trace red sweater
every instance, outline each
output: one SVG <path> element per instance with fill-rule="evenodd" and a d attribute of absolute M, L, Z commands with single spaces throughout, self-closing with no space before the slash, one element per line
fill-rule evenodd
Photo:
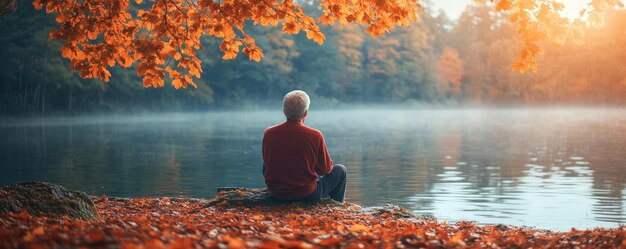
<path fill-rule="evenodd" d="M 265 178 L 265 182 L 269 191 L 274 197 L 282 199 L 297 199 L 305 197 L 313 193 L 317 186 L 317 179 L 319 175 L 326 175 L 330 173 L 333 163 L 327 151 L 322 133 L 299 122 L 290 120 L 283 123 L 266 129 L 264 135 L 262 149 L 264 165 L 266 165 Z"/>

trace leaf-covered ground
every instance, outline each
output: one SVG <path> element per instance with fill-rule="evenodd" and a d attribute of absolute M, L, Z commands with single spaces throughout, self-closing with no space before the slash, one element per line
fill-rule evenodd
<path fill-rule="evenodd" d="M 468 248 L 626 248 L 626 226 L 614 229 L 576 230 L 563 233 L 502 226 L 480 226 L 466 222 L 451 224 L 424 219 L 403 219 L 392 213 L 373 214 L 363 213 L 359 206 L 348 204 L 340 205 L 320 204 L 310 207 L 290 206 L 245 208 L 222 205 L 203 207 L 206 201 L 191 199 L 152 198 L 111 200 L 103 196 L 95 201 L 102 219 L 98 221 L 40 218 L 30 216 L 27 212 L 0 215 L 0 248 L 59 248 L 76 247 L 139 248 L 421 248 L 463 247 Z"/>

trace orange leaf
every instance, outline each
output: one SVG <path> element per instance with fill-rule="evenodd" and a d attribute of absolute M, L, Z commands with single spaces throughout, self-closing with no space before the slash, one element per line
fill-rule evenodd
<path fill-rule="evenodd" d="M 466 246 L 466 245 L 463 239 L 465 238 L 461 232 L 457 232 L 449 241 L 449 243 L 461 246 Z"/>
<path fill-rule="evenodd" d="M 351 226 L 350 226 L 348 230 L 352 232 L 368 232 L 370 229 L 366 226 L 359 224 L 355 224 Z"/>
<path fill-rule="evenodd" d="M 182 86 L 183 88 L 183 83 L 181 79 L 179 78 L 177 78 L 172 81 L 172 85 L 177 89 L 181 88 Z"/>
<path fill-rule="evenodd" d="M 45 231 L 44 227 L 43 226 L 40 226 L 36 227 L 36 228 L 32 230 L 32 234 L 35 235 L 43 235 Z"/>
<path fill-rule="evenodd" d="M 43 7 L 43 5 L 42 0 L 34 0 L 33 3 L 34 8 L 38 10 L 42 9 Z"/>
<path fill-rule="evenodd" d="M 243 239 L 230 237 L 231 236 L 226 236 L 225 235 L 224 240 L 226 243 L 227 241 L 228 249 L 241 249 L 245 248 L 245 242 Z"/>
<path fill-rule="evenodd" d="M 510 0 L 500 0 L 496 6 L 496 10 L 499 11 L 506 11 L 511 10 L 512 6 L 510 2 Z"/>
<path fill-rule="evenodd" d="M 246 43 L 253 44 L 255 43 L 255 40 L 251 37 L 247 35 L 245 35 L 244 38 L 244 40 Z"/>

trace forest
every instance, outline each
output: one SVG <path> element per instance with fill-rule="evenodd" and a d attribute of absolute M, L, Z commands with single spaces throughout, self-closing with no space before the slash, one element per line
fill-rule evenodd
<path fill-rule="evenodd" d="M 402 104 L 408 106 L 433 105 L 447 107 L 470 106 L 567 105 L 622 105 L 626 99 L 626 32 L 626 13 L 625 9 L 609 11 L 601 25 L 585 25 L 583 42 L 567 41 L 562 45 L 543 43 L 545 52 L 537 57 L 539 68 L 536 72 L 521 73 L 511 69 L 522 44 L 506 12 L 498 12 L 488 3 L 475 3 L 467 7 L 458 20 L 452 20 L 442 12 L 433 9 L 428 1 L 423 2 L 425 9 L 419 22 L 375 38 L 367 34 L 364 27 L 354 24 L 321 26 L 327 41 L 322 45 L 308 39 L 305 34 L 289 35 L 276 28 L 259 27 L 246 22 L 247 31 L 255 35 L 257 45 L 264 50 L 265 57 L 259 63 L 240 55 L 234 60 L 221 60 L 220 40 L 213 37 L 202 37 L 203 50 L 198 53 L 204 72 L 196 82 L 198 88 L 176 89 L 170 86 L 146 89 L 134 71 L 118 67 L 111 70 L 110 82 L 82 78 L 61 55 L 60 42 L 48 40 L 50 31 L 58 26 L 54 16 L 35 10 L 30 1 L 20 1 L 17 12 L 0 19 L 0 81 L 3 86 L 0 90 L 0 115 L 60 115 L 154 111 L 196 111 L 251 108 L 277 105 L 284 94 L 292 89 L 303 89 L 311 95 L 315 106 L 320 107 L 341 104 Z M 302 4 L 308 13 L 321 14 L 317 3 Z"/>

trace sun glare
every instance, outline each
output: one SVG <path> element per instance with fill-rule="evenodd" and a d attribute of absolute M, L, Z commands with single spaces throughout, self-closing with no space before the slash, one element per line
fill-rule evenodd
<path fill-rule="evenodd" d="M 563 15 L 571 20 L 573 20 L 580 17 L 580 11 L 586 8 L 588 5 L 590 1 L 584 0 L 570 0 L 562 1 L 564 0 L 560 1 L 565 5 L 565 7 L 563 11 Z"/>
<path fill-rule="evenodd" d="M 439 0 L 431 3 L 435 9 L 443 9 L 450 18 L 455 19 L 459 16 L 466 6 L 473 3 L 473 0 Z M 558 0 L 566 6 L 562 12 L 563 16 L 569 18 L 567 19 L 573 20 L 580 17 L 580 12 L 587 7 L 591 0 Z"/>

